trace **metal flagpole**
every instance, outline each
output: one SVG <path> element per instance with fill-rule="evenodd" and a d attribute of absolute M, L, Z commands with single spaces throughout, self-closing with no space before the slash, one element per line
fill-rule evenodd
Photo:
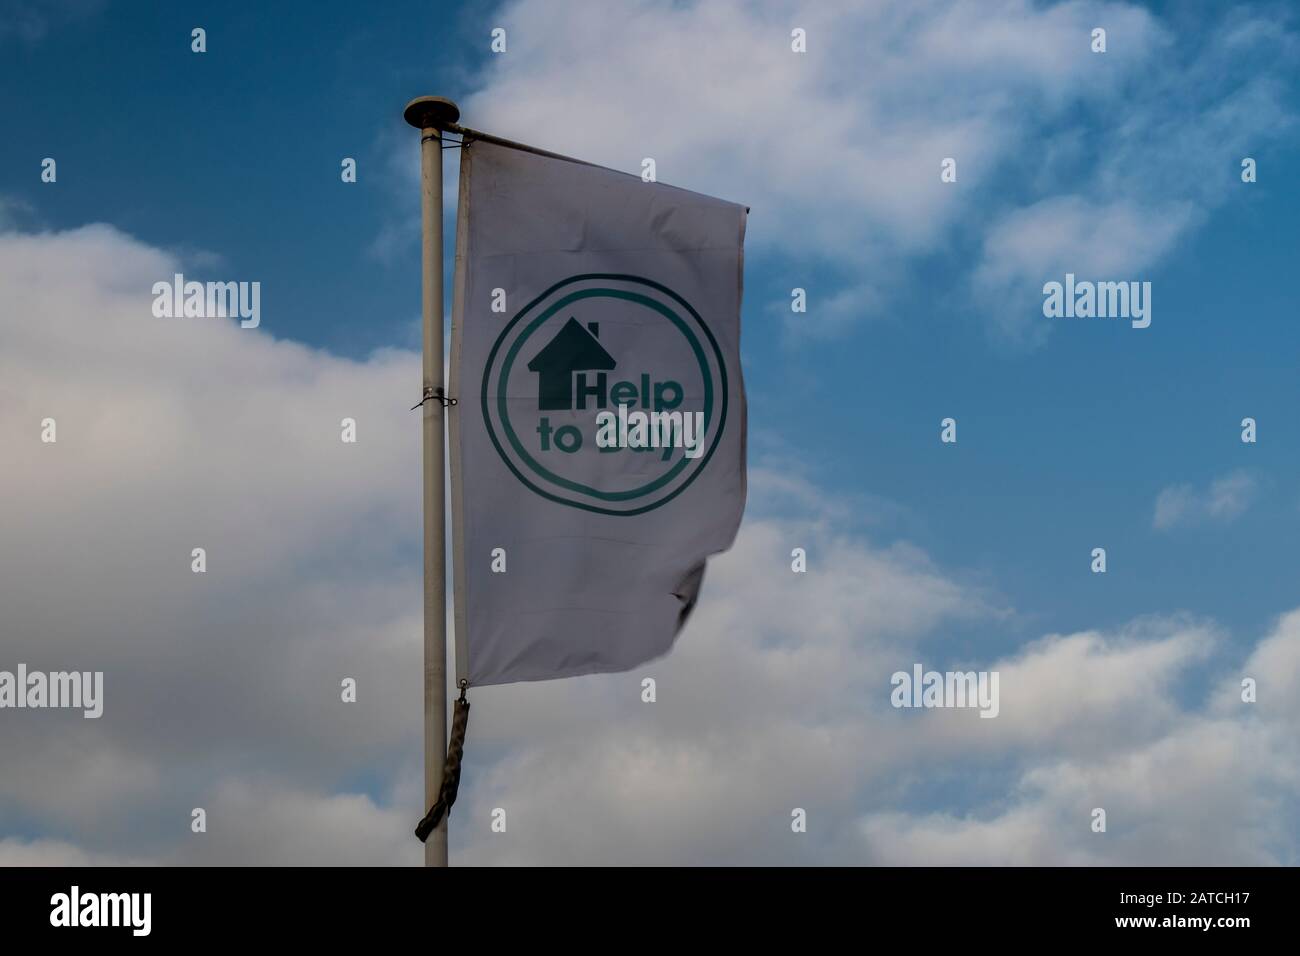
<path fill-rule="evenodd" d="M 404 119 L 421 132 L 421 187 L 423 227 L 422 256 L 423 379 L 422 402 L 424 557 L 424 767 L 425 810 L 437 801 L 442 786 L 447 744 L 446 678 L 446 633 L 444 448 L 443 318 L 442 131 L 459 119 L 459 108 L 448 99 L 427 96 L 414 99 L 404 109 Z M 425 866 L 447 866 L 447 819 L 445 815 L 425 842 Z"/>

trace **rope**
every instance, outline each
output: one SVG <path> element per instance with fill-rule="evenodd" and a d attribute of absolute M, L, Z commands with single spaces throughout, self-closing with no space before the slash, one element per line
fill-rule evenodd
<path fill-rule="evenodd" d="M 470 705 L 466 697 L 467 681 L 462 680 L 460 697 L 454 702 L 452 724 L 440 793 L 437 800 L 415 830 L 416 837 L 423 843 L 449 812 L 457 797 L 462 767 L 463 749 Z"/>

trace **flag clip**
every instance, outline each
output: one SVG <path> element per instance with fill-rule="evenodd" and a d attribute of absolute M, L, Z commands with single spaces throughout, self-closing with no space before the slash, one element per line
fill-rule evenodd
<path fill-rule="evenodd" d="M 465 139 L 463 135 L 461 140 L 457 141 L 455 140 L 449 141 L 445 139 L 445 130 L 442 135 L 436 134 L 422 137 L 421 142 L 434 141 L 441 141 L 441 146 L 442 150 L 460 148 L 465 144 Z"/>
<path fill-rule="evenodd" d="M 445 408 L 449 406 L 454 406 L 458 404 L 458 399 L 446 396 L 442 388 L 438 388 L 426 387 L 421 402 L 411 408 L 413 410 L 420 408 L 427 402 L 431 400 L 437 401 Z"/>

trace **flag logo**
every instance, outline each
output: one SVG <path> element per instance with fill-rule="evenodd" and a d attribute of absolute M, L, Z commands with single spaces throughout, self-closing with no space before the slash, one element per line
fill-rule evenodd
<path fill-rule="evenodd" d="M 534 493 L 560 504 L 608 515 L 638 515 L 659 507 L 679 495 L 706 468 L 727 421 L 728 385 L 726 363 L 708 323 L 677 292 L 649 279 L 625 274 L 599 273 L 572 276 L 559 281 L 521 309 L 505 326 L 489 353 L 482 378 L 481 407 L 489 438 L 513 475 Z M 616 412 L 625 439 L 630 421 L 643 440 L 618 442 L 599 435 L 602 421 L 608 427 Z"/>

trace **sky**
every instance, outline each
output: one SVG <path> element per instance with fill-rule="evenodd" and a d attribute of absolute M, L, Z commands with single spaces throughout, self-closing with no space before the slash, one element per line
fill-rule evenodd
<path fill-rule="evenodd" d="M 741 349 L 749 404 L 750 500 L 736 546 L 711 562 L 698 611 L 669 656 L 626 674 L 481 689 L 474 700 L 461 796 L 450 821 L 453 863 L 1297 863 L 1300 622 L 1293 544 L 1300 529 L 1300 393 L 1295 299 L 1300 23 L 1287 3 L 598 2 L 246 4 L 0 0 L 0 448 L 0 664 L 106 670 L 106 717 L 5 711 L 1 724 L 0 862 L 418 863 L 420 556 L 418 443 L 419 303 L 418 138 L 400 117 L 411 96 L 436 93 L 458 101 L 465 125 L 633 173 L 653 156 L 659 180 L 749 205 Z M 889 675 L 914 664 L 1001 672 L 1001 715 L 891 709 Z M 172 275 L 262 282 L 262 325 L 154 319 L 150 287 Z M 1151 282 L 1151 323 L 1045 317 L 1042 287 L 1069 272 L 1082 279 Z M 337 441 L 341 417 L 357 418 L 358 445 Z M 209 551 L 209 573 L 190 574 L 190 548 Z M 38 441 L 44 416 L 59 420 L 57 445 Z M 190 832 L 191 808 L 208 809 L 208 833 Z M 343 676 L 358 679 L 357 703 L 338 700 Z M 791 808 L 808 810 L 808 833 L 791 833 Z M 1241 678 L 1259 680 L 1258 702 L 1240 701 Z M 641 703 L 642 677 L 655 676 L 660 700 Z M 1108 832 L 1089 829 L 1093 807 L 1108 808 Z M 807 549 L 808 573 L 790 572 L 793 547 Z M 207 52 L 191 52 L 192 28 L 206 29 Z M 1106 53 L 1090 50 L 1093 28 L 1107 29 Z M 1244 417 L 1257 420 L 1258 442 L 1241 441 Z M 507 833 L 489 829 L 496 807 L 508 811 Z M 793 28 L 806 30 L 807 53 L 791 52 Z M 807 312 L 790 311 L 794 288 L 807 290 Z M 41 181 L 43 158 L 57 160 L 57 182 Z M 343 158 L 357 160 L 357 182 L 341 181 Z M 957 442 L 939 441 L 946 417 L 956 419 Z"/>

